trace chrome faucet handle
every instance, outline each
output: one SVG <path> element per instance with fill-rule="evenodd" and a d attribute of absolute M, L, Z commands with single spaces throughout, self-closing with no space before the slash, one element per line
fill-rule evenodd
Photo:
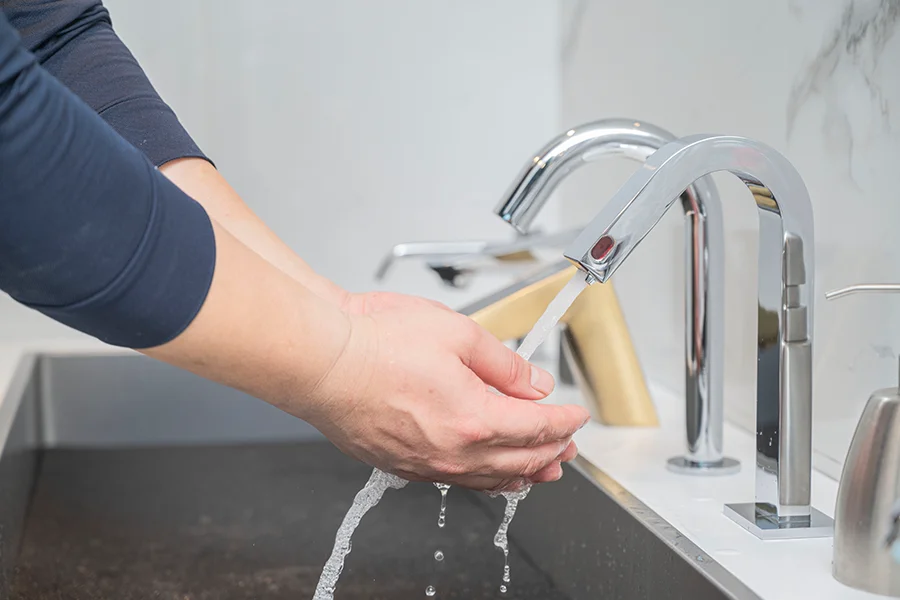
<path fill-rule="evenodd" d="M 376 280 L 380 281 L 384 279 L 390 269 L 397 260 L 409 258 L 432 259 L 437 259 L 470 255 L 482 252 L 490 243 L 486 241 L 461 241 L 457 242 L 411 242 L 396 244 L 382 260 L 375 274 Z"/>
<path fill-rule="evenodd" d="M 850 286 L 830 291 L 825 294 L 825 298 L 829 300 L 836 299 L 846 296 L 858 293 L 883 293 L 900 292 L 900 284 L 857 284 Z"/>
<path fill-rule="evenodd" d="M 453 287 L 464 287 L 467 280 L 465 276 L 481 269 L 487 264 L 496 266 L 499 262 L 508 261 L 512 263 L 536 262 L 536 258 L 527 253 L 538 248 L 563 248 L 580 234 L 580 228 L 547 234 L 539 231 L 520 235 L 515 239 L 507 242 L 471 241 L 465 242 L 418 242 L 397 244 L 381 262 L 375 275 L 377 281 L 383 280 L 392 266 L 398 259 L 415 258 L 425 261 L 428 267 L 438 274 L 444 283 Z"/>

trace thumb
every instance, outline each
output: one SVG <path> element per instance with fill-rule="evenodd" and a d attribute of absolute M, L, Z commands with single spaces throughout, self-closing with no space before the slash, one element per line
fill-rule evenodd
<path fill-rule="evenodd" d="M 522 399 L 536 400 L 544 398 L 553 390 L 555 383 L 550 373 L 530 363 L 500 342 L 486 330 L 478 326 L 479 333 L 470 349 L 466 364 L 482 381 L 506 395 Z"/>

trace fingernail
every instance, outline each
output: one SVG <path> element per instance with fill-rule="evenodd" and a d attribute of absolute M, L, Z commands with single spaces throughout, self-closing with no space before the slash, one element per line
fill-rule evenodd
<path fill-rule="evenodd" d="M 537 391 L 545 395 L 551 393 L 554 387 L 554 379 L 548 372 L 533 365 L 531 367 L 531 386 Z"/>

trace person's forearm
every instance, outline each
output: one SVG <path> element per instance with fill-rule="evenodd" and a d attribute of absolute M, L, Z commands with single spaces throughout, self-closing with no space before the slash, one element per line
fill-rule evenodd
<path fill-rule="evenodd" d="M 315 401 L 315 390 L 334 365 L 350 335 L 350 322 L 338 308 L 323 300 L 249 249 L 214 221 L 217 260 L 213 280 L 203 307 L 189 326 L 175 339 L 158 347 L 140 350 L 145 354 L 258 397 L 302 418 L 309 418 Z"/>
<path fill-rule="evenodd" d="M 333 282 L 319 275 L 281 240 L 276 235 L 247 205 L 213 165 L 205 160 L 197 158 L 185 158 L 167 162 L 159 170 L 191 197 L 201 204 L 217 223 L 254 252 L 322 298 L 335 305 L 343 306 L 348 294 Z"/>

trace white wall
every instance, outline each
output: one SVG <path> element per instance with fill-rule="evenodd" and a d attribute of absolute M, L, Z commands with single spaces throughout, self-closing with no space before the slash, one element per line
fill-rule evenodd
<path fill-rule="evenodd" d="M 142 2 L 107 0 L 115 26 L 147 70 L 155 84 L 230 181 L 268 224 L 318 270 L 354 290 L 370 289 L 377 260 L 394 244 L 412 239 L 456 239 L 511 236 L 509 229 L 490 211 L 530 153 L 558 131 L 558 12 L 554 3 L 508 0 L 497 2 L 421 2 L 410 0 L 269 1 L 263 4 L 232 0 Z M 442 293 L 420 266 L 398 271 L 396 286 L 422 293 Z M 160 35 L 170 35 L 173 42 L 161 43 Z"/>
<path fill-rule="evenodd" d="M 822 295 L 829 289 L 857 282 L 900 281 L 900 2 L 896 0 L 812 0 L 704 1 L 633 0 L 629 2 L 563 0 L 563 127 L 603 117 L 625 116 L 653 122 L 678 134 L 725 133 L 757 138 L 784 153 L 796 165 L 811 192 L 815 214 L 817 263 L 814 363 L 814 442 L 817 467 L 837 477 L 857 419 L 872 389 L 897 385 L 897 355 L 900 350 L 900 298 L 871 296 L 826 303 Z M 676 206 L 614 277 L 646 372 L 675 389 L 682 389 L 683 281 L 681 214 Z M 744 187 L 727 174 L 716 178 L 725 201 L 727 251 L 726 298 L 726 408 L 729 418 L 754 430 L 756 303 L 756 210 Z M 565 218 L 575 223 L 586 221 L 634 169 L 633 163 L 617 162 L 582 169 L 562 189 Z"/>
<path fill-rule="evenodd" d="M 138 58 L 160 92 L 244 199 L 282 238 L 319 271 L 355 291 L 375 288 L 372 275 L 381 256 L 397 243 L 408 240 L 509 238 L 512 231 L 492 214 L 492 208 L 529 155 L 559 130 L 559 32 L 557 3 L 535 0 L 424 2 L 413 0 L 268 0 L 264 3 L 229 0 L 106 0 L 116 29 Z M 421 265 L 403 265 L 386 287 L 437 297 L 457 307 L 485 290 L 488 282 L 466 293 L 446 291 Z M 46 325 L 4 299 L 0 307 L 10 318 L 0 320 L 0 332 Z"/>

